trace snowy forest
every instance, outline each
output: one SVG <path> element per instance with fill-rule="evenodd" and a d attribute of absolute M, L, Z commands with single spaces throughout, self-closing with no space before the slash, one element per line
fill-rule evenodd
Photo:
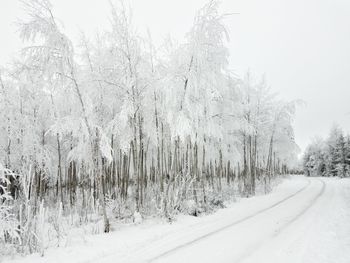
<path fill-rule="evenodd" d="M 345 136 L 343 130 L 337 126 L 334 126 L 331 130 L 328 139 L 315 138 L 305 151 L 303 158 L 303 165 L 306 176 L 326 176 L 333 177 L 337 176 L 341 178 L 350 177 L 350 135 Z"/>
<path fill-rule="evenodd" d="M 257 191 L 269 192 L 274 179 L 296 167 L 299 150 L 294 138 L 293 122 L 297 101 L 282 101 L 270 88 L 264 76 L 256 76 L 251 71 L 240 77 L 229 68 L 229 51 L 226 45 L 229 38 L 225 25 L 226 14 L 219 13 L 219 2 L 214 0 L 199 9 L 182 42 L 168 37 L 161 46 L 154 46 L 150 32 L 138 32 L 132 18 L 132 8 L 124 1 L 111 2 L 110 19 L 111 25 L 91 39 L 82 33 L 77 44 L 65 35 L 64 22 L 55 17 L 54 8 L 48 0 L 25 0 L 22 4 L 27 14 L 18 21 L 18 31 L 24 46 L 9 67 L 0 67 L 0 254 L 44 252 L 49 246 L 57 246 L 68 230 L 84 225 L 90 227 L 90 233 L 113 232 L 115 222 L 136 223 L 144 218 L 159 217 L 171 222 L 180 214 L 201 215 L 223 207 L 223 202 L 237 195 L 248 197 L 255 195 Z M 344 137 L 341 131 L 335 129 L 328 140 L 315 142 L 309 146 L 304 159 L 304 167 L 307 175 L 350 176 L 350 136 Z"/>

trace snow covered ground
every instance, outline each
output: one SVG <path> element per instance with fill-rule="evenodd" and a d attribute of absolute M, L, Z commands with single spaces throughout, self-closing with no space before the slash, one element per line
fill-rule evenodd
<path fill-rule="evenodd" d="M 149 220 L 137 225 L 125 226 L 109 234 L 83 236 L 72 239 L 63 247 L 48 249 L 43 258 L 36 254 L 21 258 L 7 259 L 2 262 L 20 263 L 37 262 L 73 262 L 86 263 L 99 262 L 103 263 L 126 262 L 267 262 L 299 262 L 318 263 L 329 262 L 346 263 L 350 262 L 350 180 L 334 178 L 306 178 L 302 176 L 295 176 L 286 179 L 268 195 L 242 199 L 211 215 L 202 217 L 180 216 L 175 223 L 169 224 L 160 220 Z"/>

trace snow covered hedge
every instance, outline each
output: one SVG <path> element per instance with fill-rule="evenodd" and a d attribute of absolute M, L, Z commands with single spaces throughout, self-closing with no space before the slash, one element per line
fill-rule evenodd
<path fill-rule="evenodd" d="M 6 252 L 6 250 L 10 248 L 12 244 L 20 242 L 19 230 L 18 225 L 19 227 L 18 221 L 13 213 L 12 198 L 8 189 L 8 187 L 11 183 L 9 178 L 15 176 L 13 172 L 5 168 L 0 163 L 0 254 Z"/>

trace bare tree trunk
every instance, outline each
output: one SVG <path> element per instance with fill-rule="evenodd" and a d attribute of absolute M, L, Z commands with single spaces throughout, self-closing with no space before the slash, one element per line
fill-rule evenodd
<path fill-rule="evenodd" d="M 59 135 L 57 132 L 56 136 L 57 140 L 57 144 L 58 160 L 58 168 L 57 172 L 58 174 L 59 182 L 60 188 L 59 186 L 60 192 L 60 197 L 62 205 L 63 210 L 64 209 L 64 205 L 63 192 L 62 187 L 63 189 L 62 174 L 61 157 L 61 145 Z"/>

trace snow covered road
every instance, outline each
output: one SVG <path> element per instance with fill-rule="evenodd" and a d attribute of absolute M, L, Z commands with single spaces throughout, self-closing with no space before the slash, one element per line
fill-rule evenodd
<path fill-rule="evenodd" d="M 86 263 L 99 262 L 103 263 L 126 262 L 263 262 L 304 262 L 313 263 L 334 262 L 341 263 L 350 262 L 350 180 L 334 178 L 306 178 L 302 176 L 297 176 L 286 179 L 269 194 L 250 198 L 244 198 L 212 215 L 198 218 L 187 216 L 182 216 L 174 223 L 170 225 L 165 223 L 150 221 L 137 226 L 132 226 L 117 230 L 109 235 L 88 236 L 84 238 L 84 243 L 53 249 L 49 249 L 43 258 L 34 255 L 11 262 L 82 262 Z"/>
<path fill-rule="evenodd" d="M 158 262 L 196 262 L 262 262 L 265 256 L 270 256 L 268 262 L 275 258 L 278 262 L 285 262 L 285 257 L 282 261 L 278 261 L 274 252 L 287 240 L 283 239 L 276 243 L 274 239 L 279 238 L 280 234 L 293 223 L 301 218 L 318 200 L 324 194 L 325 188 L 325 183 L 317 179 L 310 179 L 306 185 L 287 197 L 267 207 L 230 224 L 192 242 L 185 246 L 181 246 L 165 253 L 151 260 Z M 274 242 L 277 246 L 270 246 L 269 242 Z M 264 257 L 261 257 L 260 253 L 264 253 Z M 254 255 L 258 252 L 259 256 Z M 297 262 L 293 260 L 290 262 Z"/>

